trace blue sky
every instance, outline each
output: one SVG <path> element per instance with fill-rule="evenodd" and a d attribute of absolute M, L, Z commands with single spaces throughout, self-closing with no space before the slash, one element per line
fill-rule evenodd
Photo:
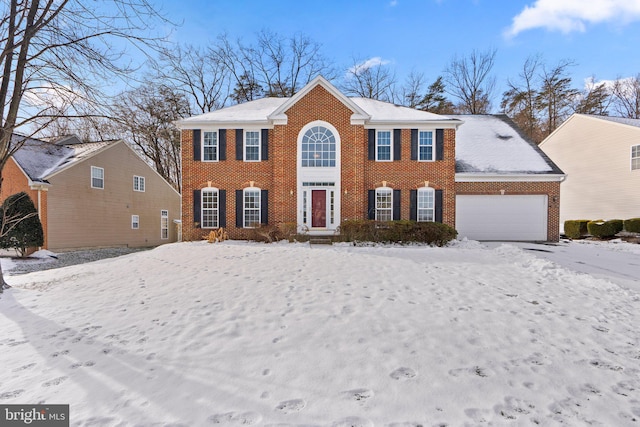
<path fill-rule="evenodd" d="M 594 75 L 597 80 L 612 80 L 616 78 L 634 76 L 640 73 L 640 0 L 325 0 L 321 1 L 309 0 L 186 0 L 179 2 L 165 0 L 161 4 L 169 18 L 183 24 L 172 33 L 174 41 L 204 46 L 215 40 L 220 33 L 226 32 L 231 37 L 251 41 L 256 31 L 266 28 L 286 37 L 300 31 L 321 44 L 323 53 L 341 69 L 347 70 L 355 58 L 363 60 L 376 57 L 389 62 L 401 83 L 411 70 L 424 73 L 427 82 L 432 82 L 443 70 L 454 55 L 466 56 L 473 50 L 497 49 L 494 73 L 499 87 L 493 103 L 497 105 L 507 78 L 515 78 L 528 55 L 541 54 L 545 64 L 552 65 L 563 59 L 571 59 L 577 64 L 571 71 L 575 87 L 582 87 L 584 79 Z"/>

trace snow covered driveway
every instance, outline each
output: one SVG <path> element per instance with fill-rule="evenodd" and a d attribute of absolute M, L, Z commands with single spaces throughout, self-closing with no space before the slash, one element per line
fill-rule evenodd
<path fill-rule="evenodd" d="M 97 262 L 11 277 L 13 288 L 0 297 L 0 365 L 0 403 L 70 403 L 72 425 L 85 426 L 327 425 L 341 426 L 494 425 L 636 425 L 640 420 L 640 296 L 636 289 L 565 268 L 513 244 L 488 247 L 471 241 L 448 248 L 402 247 L 311 247 L 301 244 L 251 244 L 233 241 L 214 245 L 198 242 L 167 245 L 152 250 Z M 628 268 L 626 280 L 633 284 L 634 270 Z"/>

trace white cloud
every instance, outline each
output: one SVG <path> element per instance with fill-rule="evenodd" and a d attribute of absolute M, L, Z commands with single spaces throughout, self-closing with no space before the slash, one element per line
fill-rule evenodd
<path fill-rule="evenodd" d="M 378 66 L 385 65 L 391 62 L 387 60 L 384 60 L 380 57 L 373 57 L 360 63 L 355 65 L 348 70 L 348 74 L 354 75 L 358 75 L 363 72 L 369 69 Z"/>
<path fill-rule="evenodd" d="M 389 6 L 394 7 L 398 5 L 398 1 L 396 0 L 392 0 L 389 4 Z"/>
<path fill-rule="evenodd" d="M 553 31 L 559 31 L 566 34 L 574 31 L 585 32 L 587 24 L 610 22 L 626 23 L 640 19 L 640 0 L 536 0 L 532 6 L 526 6 L 522 12 L 513 18 L 513 23 L 505 32 L 505 36 L 513 37 L 524 31 L 536 28 L 543 28 Z"/>

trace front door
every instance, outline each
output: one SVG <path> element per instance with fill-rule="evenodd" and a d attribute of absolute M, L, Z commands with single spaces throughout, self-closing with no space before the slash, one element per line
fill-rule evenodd
<path fill-rule="evenodd" d="M 326 205 L 327 201 L 326 196 L 326 190 L 312 190 L 312 228 L 326 228 Z"/>

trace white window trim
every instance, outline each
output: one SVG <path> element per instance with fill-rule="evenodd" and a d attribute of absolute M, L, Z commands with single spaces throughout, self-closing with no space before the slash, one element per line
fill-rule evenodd
<path fill-rule="evenodd" d="M 219 129 L 209 129 L 207 130 L 202 130 L 201 135 L 201 162 L 219 162 L 220 154 L 220 136 Z M 205 160 L 205 144 L 204 146 L 205 138 L 205 133 L 216 133 L 216 158 L 213 160 Z"/>
<path fill-rule="evenodd" d="M 145 177 L 141 176 L 134 175 L 133 178 L 133 190 L 137 192 L 145 192 L 146 186 L 146 182 Z M 138 188 L 136 188 L 136 178 L 138 182 Z M 142 189 L 139 188 L 142 187 Z"/>
<path fill-rule="evenodd" d="M 261 150 L 262 144 L 262 134 L 261 129 L 245 129 L 243 137 L 243 161 L 253 163 L 262 161 L 262 154 Z M 247 133 L 255 131 L 258 135 L 258 160 L 251 160 L 247 159 Z"/>
<path fill-rule="evenodd" d="M 417 150 L 418 150 L 417 157 L 419 162 L 434 162 L 436 159 L 436 133 L 435 129 L 418 129 L 418 133 Z M 432 134 L 432 152 L 431 159 L 429 160 L 421 160 L 420 157 L 420 132 L 431 132 Z"/>
<path fill-rule="evenodd" d="M 393 193 L 393 189 L 389 187 L 379 187 L 375 189 L 375 220 L 378 221 L 378 211 L 381 210 L 390 211 L 390 218 L 389 222 L 393 220 L 393 206 L 394 208 L 393 199 L 394 195 Z M 390 193 L 390 208 L 378 208 L 378 193 L 383 191 Z"/>
<path fill-rule="evenodd" d="M 202 229 L 214 229 L 219 228 L 220 220 L 220 213 L 219 209 L 220 203 L 220 196 L 219 189 L 214 187 L 206 187 L 201 189 L 201 193 L 200 195 L 201 199 L 200 210 L 200 225 Z M 216 205 L 218 206 L 214 209 L 208 209 L 206 210 L 216 211 L 217 213 L 216 217 L 218 222 L 212 226 L 204 226 L 204 214 L 205 210 L 204 203 L 204 196 L 206 192 L 216 192 L 217 201 Z"/>
<path fill-rule="evenodd" d="M 169 237 L 169 219 L 168 210 L 162 208 L 161 213 L 161 223 L 160 221 L 161 229 L 161 237 L 160 235 L 161 240 L 167 240 Z M 164 237 L 163 232 L 166 229 L 166 237 Z M 167 221 L 162 221 L 165 220 Z M 166 227 L 165 226 L 166 223 Z"/>
<path fill-rule="evenodd" d="M 104 168 L 93 166 L 91 166 L 91 177 L 90 175 L 91 183 L 91 188 L 100 189 L 104 189 L 105 185 L 105 179 Z M 93 185 L 94 175 L 94 170 L 98 170 L 102 171 L 102 187 L 97 187 Z"/>
<path fill-rule="evenodd" d="M 247 225 L 246 216 L 247 211 L 245 207 L 245 196 L 247 192 L 252 191 L 258 193 L 258 202 L 259 206 L 258 211 L 258 218 L 260 219 L 262 214 L 262 210 L 261 189 L 256 187 L 248 187 L 244 189 L 243 188 L 242 208 L 243 224 L 243 228 L 256 228 L 256 226 Z M 258 226 L 260 225 L 260 221 L 258 221 Z"/>
<path fill-rule="evenodd" d="M 635 144 L 637 145 L 632 145 L 630 148 L 630 167 L 632 171 L 635 170 L 640 170 L 640 167 L 636 168 L 633 167 L 633 161 L 637 158 L 639 163 L 640 161 L 640 144 Z M 633 155 L 633 149 L 636 148 L 638 154 L 635 158 Z"/>
<path fill-rule="evenodd" d="M 416 222 L 435 222 L 435 189 L 428 187 L 422 187 L 417 190 L 416 201 Z M 433 204 L 431 208 L 425 208 L 421 210 L 432 210 L 432 221 L 421 221 L 419 213 L 420 213 L 420 195 L 421 191 L 423 193 L 428 192 L 432 194 Z"/>
<path fill-rule="evenodd" d="M 377 162 L 392 162 L 394 159 L 394 133 L 393 129 L 375 129 L 375 156 Z M 390 152 L 389 159 L 379 159 L 379 149 L 378 151 L 379 146 L 378 142 L 379 132 L 389 132 L 390 136 Z"/>
<path fill-rule="evenodd" d="M 140 223 L 139 215 L 131 215 L 131 228 L 135 230 L 139 229 Z"/>

